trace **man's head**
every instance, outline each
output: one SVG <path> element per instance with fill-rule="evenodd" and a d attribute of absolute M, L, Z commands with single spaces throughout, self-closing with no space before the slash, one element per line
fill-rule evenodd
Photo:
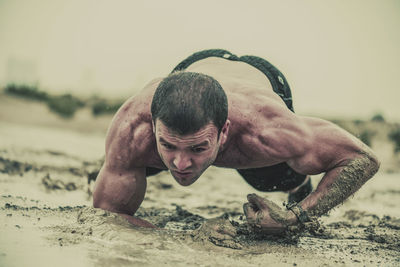
<path fill-rule="evenodd" d="M 151 110 L 153 122 L 159 119 L 168 127 L 182 135 L 190 134 L 196 132 L 202 127 L 211 122 L 215 125 L 220 132 L 227 119 L 228 111 L 227 97 L 220 84 L 216 80 L 209 76 L 203 74 L 190 72 L 180 72 L 169 75 L 159 85 L 154 94 L 151 106 Z"/>
<path fill-rule="evenodd" d="M 227 120 L 228 110 L 227 98 L 221 86 L 216 80 L 209 76 L 198 73 L 180 72 L 171 75 L 164 79 L 159 85 L 153 97 L 151 108 L 153 123 L 153 129 L 155 133 L 157 144 L 157 148 L 161 158 L 179 184 L 184 185 L 189 185 L 195 182 L 200 175 L 214 162 L 217 156 L 220 146 L 226 142 L 229 125 L 229 121 Z"/>

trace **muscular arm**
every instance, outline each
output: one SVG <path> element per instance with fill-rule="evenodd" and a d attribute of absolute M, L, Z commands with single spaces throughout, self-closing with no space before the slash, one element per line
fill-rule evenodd
<path fill-rule="evenodd" d="M 303 209 L 313 216 L 320 216 L 344 201 L 353 194 L 368 180 L 376 173 L 379 168 L 380 163 L 369 147 L 365 145 L 353 136 L 331 123 L 323 120 L 312 118 L 302 118 L 305 125 L 311 129 L 310 134 L 305 135 L 306 143 L 304 154 L 288 161 L 289 165 L 298 172 L 306 174 L 315 174 L 325 172 L 325 174 L 314 192 L 304 199 L 300 204 Z"/>
<path fill-rule="evenodd" d="M 346 162 L 345 166 L 339 166 L 331 170 L 327 171 L 315 191 L 302 201 L 301 205 L 303 209 L 307 210 L 310 215 L 317 216 L 324 214 L 331 209 L 341 203 L 354 193 L 369 179 L 379 170 L 379 163 L 374 156 L 363 151 L 360 151 L 360 154 L 353 159 Z"/>
<path fill-rule="evenodd" d="M 93 206 L 99 208 L 118 213 L 134 225 L 146 227 L 154 227 L 153 225 L 143 220 L 133 216 L 143 201 L 146 189 L 146 159 L 151 158 L 149 151 L 151 151 L 153 136 L 152 137 L 151 119 L 147 113 L 139 112 L 147 109 L 149 98 L 139 96 L 138 100 L 133 98 L 125 103 L 114 117 L 106 138 L 106 153 L 105 162 L 97 178 L 96 185 L 93 197 Z M 149 86 L 154 86 L 151 82 Z"/>
<path fill-rule="evenodd" d="M 303 174 L 314 174 L 325 173 L 316 190 L 299 203 L 302 209 L 308 212 L 309 216 L 320 216 L 344 201 L 355 192 L 369 179 L 376 173 L 379 168 L 380 163 L 369 147 L 347 132 L 330 122 L 316 118 L 302 117 L 281 110 L 278 115 L 269 119 L 270 125 L 278 125 L 271 128 L 264 136 L 265 141 L 268 145 L 266 150 L 269 157 L 278 159 L 285 162 L 296 171 Z M 288 226 L 297 223 L 297 215 L 290 211 L 284 211 L 274 203 L 251 193 L 248 197 L 249 203 L 244 203 L 244 211 L 249 223 L 271 233 L 282 231 Z"/>
<path fill-rule="evenodd" d="M 106 161 L 100 172 L 96 182 L 96 186 L 93 197 L 93 203 L 94 207 L 99 208 L 120 214 L 123 217 L 129 221 L 133 225 L 145 227 L 155 227 L 147 221 L 134 217 L 133 215 L 139 207 L 142 202 L 143 201 L 146 189 L 146 185 L 145 168 L 137 168 L 129 170 L 113 169 Z"/>

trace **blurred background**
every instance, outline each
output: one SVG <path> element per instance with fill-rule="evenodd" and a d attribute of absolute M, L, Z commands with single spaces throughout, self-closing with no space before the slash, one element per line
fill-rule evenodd
<path fill-rule="evenodd" d="M 88 97 L 94 95 L 111 98 L 125 98 L 136 93 L 151 79 L 167 75 L 178 62 L 196 51 L 212 48 L 224 48 L 239 56 L 247 54 L 263 57 L 279 68 L 286 76 L 293 91 L 295 107 L 298 113 L 332 117 L 369 118 L 378 112 L 390 120 L 400 121 L 398 80 L 400 76 L 400 1 L 394 0 L 375 1 L 365 0 L 341 1 L 224 1 L 183 1 L 178 0 L 160 1 L 119 0 L 115 1 L 95 0 L 71 0 L 67 1 L 51 0 L 0 0 L 0 84 L 3 88 L 12 83 L 32 86 L 52 94 L 70 94 Z"/>
<path fill-rule="evenodd" d="M 201 0 L 0 0 L 0 266 L 84 266 L 171 265 L 181 265 L 254 266 L 268 261 L 271 265 L 334 265 L 333 260 L 339 265 L 352 266 L 356 264 L 391 266 L 399 266 L 400 192 L 400 127 L 399 89 L 400 69 L 400 0 Z M 295 109 L 298 114 L 323 117 L 337 124 L 357 137 L 372 148 L 382 163 L 379 173 L 348 201 L 323 219 L 327 232 L 308 235 L 295 246 L 283 243 L 262 243 L 257 239 L 243 247 L 243 251 L 224 249 L 213 250 L 203 239 L 191 241 L 197 234 L 181 235 L 204 218 L 230 214 L 241 215 L 245 194 L 257 191 L 245 183 L 236 171 L 212 167 L 191 187 L 178 187 L 172 177 L 165 172 L 148 181 L 147 194 L 138 214 L 159 226 L 178 231 L 180 235 L 142 232 L 137 229 L 127 229 L 112 217 L 91 208 L 94 182 L 104 161 L 106 133 L 115 112 L 126 99 L 135 94 L 154 78 L 168 75 L 179 62 L 196 51 L 221 47 L 237 55 L 254 55 L 265 58 L 282 71 L 292 88 Z M 265 193 L 278 205 L 288 198 L 284 193 Z M 320 180 L 320 175 L 311 179 L 315 187 Z M 216 236 L 208 239 L 220 243 L 225 241 Z"/>

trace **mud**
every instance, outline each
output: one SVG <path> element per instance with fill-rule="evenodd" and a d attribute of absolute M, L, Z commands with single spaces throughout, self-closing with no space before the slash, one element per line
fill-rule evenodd
<path fill-rule="evenodd" d="M 279 235 L 266 235 L 256 231 L 247 224 L 242 210 L 247 194 L 255 193 L 275 203 L 280 210 L 288 196 L 283 193 L 260 193 L 248 186 L 234 170 L 216 168 L 212 167 L 191 187 L 180 187 L 166 171 L 148 179 L 148 189 L 143 203 L 136 215 L 156 225 L 158 230 L 145 229 L 132 226 L 118 215 L 91 207 L 93 178 L 101 164 L 104 151 L 104 132 L 80 131 L 0 122 L 0 266 L 209 266 L 335 266 L 339 265 L 362 266 L 400 266 L 400 260 L 400 171 L 386 173 L 381 171 L 341 206 L 318 219 L 318 224 L 305 224 L 303 228 L 290 229 Z M 315 188 L 322 176 L 312 176 L 312 183 Z"/>
<path fill-rule="evenodd" d="M 204 180 L 192 194 L 174 184 L 167 173 L 149 179 L 148 203 L 139 209 L 136 215 L 149 221 L 159 227 L 159 231 L 134 227 L 118 215 L 90 207 L 90 187 L 87 183 L 87 175 L 83 175 L 76 181 L 76 173 L 67 168 L 41 172 L 41 165 L 30 164 L 34 167 L 24 173 L 12 172 L 13 166 L 5 167 L 0 180 L 2 191 L 0 198 L 0 222 L 2 226 L 0 248 L 2 252 L 0 259 L 2 263 L 20 263 L 12 243 L 20 244 L 25 242 L 37 244 L 41 248 L 39 254 L 55 253 L 60 261 L 69 255 L 69 249 L 78 254 L 82 266 L 100 265 L 129 266 L 138 264 L 151 265 L 208 265 L 235 266 L 239 265 L 260 266 L 266 262 L 279 266 L 308 265 L 313 266 L 322 265 L 333 266 L 338 264 L 349 265 L 376 265 L 395 266 L 400 263 L 400 215 L 394 204 L 393 209 L 395 215 L 382 215 L 353 208 L 367 199 L 374 200 L 377 193 L 386 194 L 382 187 L 377 190 L 373 185 L 367 188 L 359 199 L 352 199 L 348 205 L 344 204 L 342 212 L 320 218 L 321 226 L 317 228 L 306 224 L 303 229 L 293 229 L 279 235 L 266 235 L 256 231 L 248 225 L 241 210 L 241 203 L 246 201 L 241 189 L 232 194 L 232 189 L 242 187 L 240 177 L 223 176 L 225 170 L 213 168 L 205 174 Z M 27 179 L 36 179 L 35 186 L 40 193 L 37 198 L 30 198 L 28 191 L 12 191 L 18 180 L 22 184 Z M 399 177 L 386 177 L 382 176 L 377 184 L 385 183 L 389 197 L 400 200 L 398 184 L 392 185 Z M 218 204 L 218 188 L 223 191 L 222 185 L 228 184 L 233 179 L 235 186 L 229 190 L 232 195 L 226 194 L 227 201 L 219 205 L 208 205 L 212 202 Z M 80 193 L 82 205 L 66 205 L 70 201 L 73 193 Z M 274 198 L 274 203 L 282 203 L 286 195 L 266 194 L 265 196 Z M 41 265 L 44 259 L 38 260 L 33 254 L 28 257 L 31 266 Z M 49 201 L 45 196 L 57 194 L 63 205 L 57 205 L 58 201 Z M 182 199 L 179 204 L 169 201 L 171 194 Z M 75 184 L 75 190 L 67 190 L 66 184 Z M 57 254 L 54 249 L 59 247 L 65 253 Z M 209 195 L 205 200 L 201 198 L 207 191 Z M 213 185 L 213 177 L 220 177 Z M 208 185 L 216 189 L 213 191 L 208 190 Z M 38 234 L 40 237 L 32 237 L 32 233 Z M 15 232 L 24 234 L 8 235 Z M 9 194 L 3 193 L 8 190 Z"/>
<path fill-rule="evenodd" d="M 332 184 L 328 186 L 328 190 L 315 206 L 308 209 L 308 213 L 312 216 L 320 216 L 324 214 L 341 203 L 354 193 L 379 170 L 379 164 L 374 161 L 371 156 L 364 152 L 360 153 L 360 157 L 351 161 L 337 174 L 332 175 L 338 175 L 338 177 Z"/>

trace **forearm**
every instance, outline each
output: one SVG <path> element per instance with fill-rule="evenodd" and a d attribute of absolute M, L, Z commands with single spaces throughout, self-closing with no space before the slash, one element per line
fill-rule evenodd
<path fill-rule="evenodd" d="M 126 214 L 128 213 L 127 211 L 123 211 L 113 206 L 107 205 L 107 203 L 105 202 L 94 202 L 94 207 L 97 208 L 101 208 L 101 209 L 116 213 L 127 220 L 129 223 L 135 226 L 150 228 L 155 228 L 157 227 L 150 223 L 145 220 L 138 218 L 132 215 Z"/>
<path fill-rule="evenodd" d="M 321 216 L 339 204 L 344 202 L 347 198 L 353 194 L 368 180 L 379 170 L 379 161 L 373 156 L 366 153 L 360 153 L 360 156 L 351 160 L 344 166 L 335 168 L 327 172 L 322 179 L 315 191 L 300 203 L 301 207 L 311 216 Z"/>

